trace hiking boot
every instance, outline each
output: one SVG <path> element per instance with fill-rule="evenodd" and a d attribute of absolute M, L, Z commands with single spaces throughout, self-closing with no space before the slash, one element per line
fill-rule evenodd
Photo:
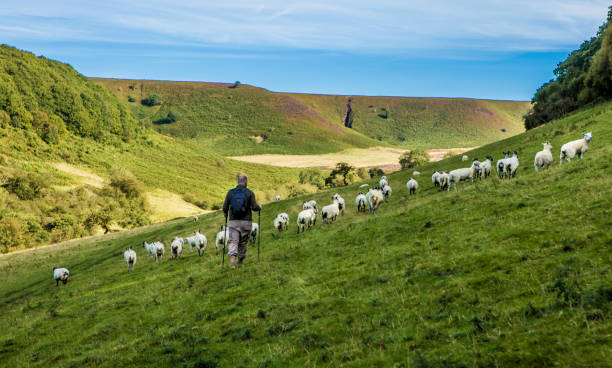
<path fill-rule="evenodd" d="M 232 269 L 236 269 L 236 256 L 230 256 L 230 268 Z"/>
<path fill-rule="evenodd" d="M 244 257 L 240 258 L 238 258 L 238 264 L 239 266 L 242 265 L 243 261 L 244 261 Z"/>

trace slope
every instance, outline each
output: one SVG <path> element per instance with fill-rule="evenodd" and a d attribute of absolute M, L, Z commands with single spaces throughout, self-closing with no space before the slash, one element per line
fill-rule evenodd
<path fill-rule="evenodd" d="M 522 164 L 515 179 L 503 181 L 493 178 L 449 192 L 438 192 L 425 173 L 464 166 L 457 156 L 421 167 L 420 192 L 410 198 L 403 186 L 411 173 L 403 172 L 389 176 L 395 193 L 375 214 L 356 214 L 352 200 L 359 189 L 355 185 L 338 190 L 348 202 L 347 212 L 333 225 L 318 225 L 303 234 L 295 234 L 295 217 L 303 200 L 313 198 L 322 204 L 329 203 L 332 192 L 267 204 L 262 214 L 262 254 L 259 262 L 252 246 L 245 266 L 235 271 L 221 270 L 211 244 L 223 218 L 217 213 L 206 215 L 199 223 L 181 220 L 116 239 L 103 238 L 25 253 L 1 256 L 0 271 L 6 277 L 0 288 L 1 360 L 11 366 L 135 366 L 329 366 L 462 367 L 611 366 L 612 257 L 610 176 L 612 125 L 612 102 L 578 112 L 562 120 L 469 152 L 469 157 L 500 156 L 502 151 L 517 150 Z M 202 259 L 188 252 L 181 259 L 154 264 L 139 245 L 143 240 L 161 239 L 167 243 L 174 235 L 187 235 L 199 228 L 209 237 L 209 249 Z M 545 140 L 550 140 L 557 153 L 562 143 L 579 138 L 584 131 L 592 131 L 594 138 L 584 159 L 559 167 L 557 159 L 548 171 L 535 173 L 530 162 Z M 290 232 L 277 235 L 271 229 L 272 217 L 282 211 L 291 215 Z M 56 288 L 51 277 L 51 266 L 68 266 L 73 277 L 67 285 Z M 135 272 L 127 274 L 121 253 L 129 246 L 136 247 L 139 257 Z"/>
<path fill-rule="evenodd" d="M 106 87 L 129 105 L 134 113 L 161 133 L 185 139 L 191 139 L 224 155 L 244 155 L 270 153 L 291 154 L 311 154 L 335 152 L 350 148 L 360 148 L 384 145 L 393 145 L 408 148 L 442 148 L 478 146 L 519 133 L 524 130 L 521 118 L 530 108 L 529 102 L 476 100 L 471 99 L 344 96 L 275 93 L 251 86 L 207 83 L 104 79 L 93 78 L 94 82 Z M 158 107 L 143 107 L 139 101 L 153 94 L 159 94 L 163 103 Z M 350 97 L 353 114 L 352 128 L 345 127 L 346 107 Z M 175 119 L 168 119 L 169 112 Z"/>

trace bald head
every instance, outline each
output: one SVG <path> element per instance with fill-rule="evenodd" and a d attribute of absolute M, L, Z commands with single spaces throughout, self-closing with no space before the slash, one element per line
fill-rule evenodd
<path fill-rule="evenodd" d="M 239 174 L 237 180 L 238 184 L 240 185 L 244 185 L 246 188 L 248 182 L 247 177 L 245 174 Z"/>

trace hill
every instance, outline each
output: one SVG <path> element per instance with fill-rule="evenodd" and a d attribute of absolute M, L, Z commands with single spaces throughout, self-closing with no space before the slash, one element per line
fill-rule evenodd
<path fill-rule="evenodd" d="M 245 266 L 235 271 L 221 270 L 211 244 L 223 218 L 215 212 L 197 222 L 180 220 L 120 237 L 105 237 L 0 257 L 0 271 L 6 278 L 0 285 L 0 329 L 5 332 L 0 339 L 0 357 L 5 364 L 15 366 L 148 366 L 243 367 L 330 366 L 460 367 L 612 366 L 611 320 L 612 314 L 611 204 L 609 171 L 612 133 L 612 102 L 576 112 L 569 117 L 466 153 L 471 157 L 500 156 L 504 150 L 518 151 L 521 163 L 515 179 L 501 181 L 495 177 L 448 192 L 440 192 L 431 185 L 429 174 L 435 169 L 448 170 L 466 165 L 457 156 L 421 167 L 420 191 L 410 198 L 404 186 L 411 173 L 402 172 L 389 176 L 394 195 L 374 214 L 356 214 L 353 201 L 358 185 L 338 189 L 348 202 L 347 212 L 333 225 L 318 224 L 304 234 L 295 234 L 295 218 L 303 200 L 316 199 L 321 205 L 329 202 L 333 191 L 272 203 L 264 207 L 261 261 L 257 261 L 253 245 Z M 155 264 L 140 247 L 141 241 L 160 239 L 167 243 L 174 235 L 187 235 L 200 228 L 209 239 L 209 248 L 202 259 L 188 252 L 181 259 Z M 579 137 L 590 130 L 594 137 L 583 159 L 559 167 L 557 157 L 561 144 Z M 551 140 L 556 161 L 548 171 L 535 173 L 531 161 L 546 140 Z M 291 215 L 290 232 L 279 235 L 272 232 L 271 221 L 281 211 Z M 71 282 L 56 288 L 51 276 L 52 265 L 71 269 Z M 128 274 L 121 253 L 129 246 L 135 247 L 140 257 L 134 272 Z"/>
<path fill-rule="evenodd" d="M 521 116 L 530 108 L 529 102 L 476 100 L 470 99 L 342 96 L 277 93 L 242 84 L 235 88 L 230 84 L 106 79 L 92 78 L 94 82 L 107 88 L 128 104 L 136 116 L 159 132 L 167 135 L 190 140 L 224 155 L 245 155 L 271 153 L 288 154 L 315 154 L 335 152 L 346 149 L 390 145 L 408 148 L 448 148 L 477 146 L 523 132 Z M 161 105 L 154 107 L 143 106 L 140 101 L 155 93 L 161 97 Z M 347 103 L 350 99 L 351 112 L 347 123 Z M 168 119 L 169 114 L 177 119 Z"/>

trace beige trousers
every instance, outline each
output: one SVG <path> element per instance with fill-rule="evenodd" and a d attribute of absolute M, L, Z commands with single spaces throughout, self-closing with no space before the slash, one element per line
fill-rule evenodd
<path fill-rule="evenodd" d="M 243 260 L 246 256 L 248 243 L 250 234 L 252 227 L 252 222 L 244 220 L 231 220 L 228 227 L 229 235 L 229 244 L 228 257 L 237 256 L 239 260 Z"/>

